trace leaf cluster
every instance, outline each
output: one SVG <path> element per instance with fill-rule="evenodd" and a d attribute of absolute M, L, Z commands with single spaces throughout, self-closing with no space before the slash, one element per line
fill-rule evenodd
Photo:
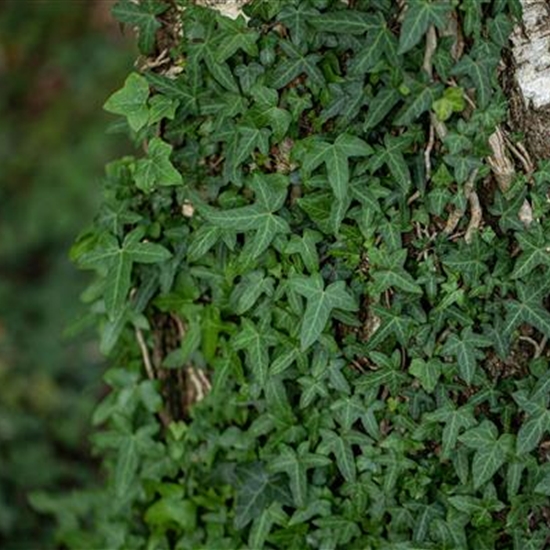
<path fill-rule="evenodd" d="M 168 73 L 157 67 L 132 76 L 107 102 L 106 109 L 125 116 L 135 143 L 147 145 L 141 158 L 124 158 L 109 166 L 104 207 L 95 226 L 76 243 L 72 256 L 81 266 L 95 268 L 99 277 L 85 295 L 100 325 L 102 346 L 119 367 L 106 375 L 112 391 L 96 412 L 98 449 L 106 456 L 110 498 L 97 497 L 98 544 L 116 548 L 353 548 L 394 549 L 543 548 L 548 531 L 550 400 L 546 341 L 550 336 L 550 289 L 548 171 L 542 166 L 529 186 L 520 175 L 507 192 L 496 189 L 487 161 L 489 137 L 504 119 L 507 108 L 495 75 L 517 5 L 514 1 L 380 0 L 256 0 L 245 8 L 248 18 L 230 19 L 185 2 L 170 15 L 178 19 L 182 37 L 168 53 L 177 71 Z M 142 53 L 152 54 L 152 38 L 166 3 L 118 3 L 121 20 L 139 26 Z M 482 196 L 486 221 L 465 242 L 471 186 Z M 458 21 L 465 50 L 460 59 L 453 59 L 450 29 Z M 429 72 L 426 68 L 425 50 L 429 32 L 438 37 Z M 518 214 L 525 200 L 533 205 L 534 221 L 526 227 Z M 182 408 L 173 403 L 191 387 L 201 398 Z M 443 122 L 445 131 L 427 152 L 430 127 Z M 447 232 L 449 219 L 459 214 L 455 233 Z M 171 321 L 175 344 L 166 344 Z M 150 351 L 155 372 L 145 371 Z M 196 383 L 200 376 L 207 381 L 205 392 Z"/>

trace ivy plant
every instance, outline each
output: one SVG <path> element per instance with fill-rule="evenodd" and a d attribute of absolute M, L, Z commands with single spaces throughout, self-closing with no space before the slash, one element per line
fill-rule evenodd
<path fill-rule="evenodd" d="M 97 409 L 95 445 L 105 462 L 105 490 L 83 496 L 79 509 L 58 504 L 59 540 L 71 547 L 255 549 L 545 549 L 550 531 L 550 427 L 548 358 L 550 330 L 549 170 L 543 161 L 534 173 L 524 173 L 519 161 L 507 187 L 499 185 L 491 161 L 490 137 L 506 124 L 506 98 L 496 76 L 519 5 L 515 0 L 253 0 L 236 20 L 183 0 L 121 0 L 113 10 L 121 22 L 138 27 L 141 67 L 107 100 L 106 109 L 119 115 L 137 147 L 136 155 L 113 162 L 107 169 L 104 204 L 96 222 L 73 246 L 73 260 L 98 275 L 84 296 L 113 366 L 104 377 L 111 390 Z"/>

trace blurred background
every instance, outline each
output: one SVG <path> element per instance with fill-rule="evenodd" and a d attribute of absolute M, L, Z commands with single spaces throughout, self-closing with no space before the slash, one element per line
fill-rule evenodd
<path fill-rule="evenodd" d="M 91 412 L 101 392 L 102 363 L 92 329 L 72 336 L 70 327 L 85 311 L 78 298 L 88 279 L 68 261 L 68 249 L 78 233 L 92 221 L 100 199 L 103 168 L 106 162 L 130 151 L 130 145 L 123 135 L 106 132 L 113 118 L 102 111 L 103 102 L 115 89 L 120 88 L 136 57 L 131 36 L 124 36 L 110 14 L 111 0 L 0 0 L 0 549 L 48 549 L 54 547 L 53 522 L 30 506 L 29 494 L 47 510 L 49 495 L 67 495 L 75 488 L 90 488 L 99 483 L 96 465 L 90 456 L 88 441 Z"/>

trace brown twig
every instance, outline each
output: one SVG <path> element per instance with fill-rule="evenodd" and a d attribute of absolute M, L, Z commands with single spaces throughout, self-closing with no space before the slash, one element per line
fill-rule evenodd
<path fill-rule="evenodd" d="M 546 336 L 543 337 L 540 343 L 535 341 L 534 339 L 528 336 L 519 336 L 520 340 L 527 342 L 532 345 L 535 350 L 535 353 L 533 357 L 535 360 L 541 356 L 548 341 L 548 337 Z"/>
<path fill-rule="evenodd" d="M 146 373 L 148 378 L 152 381 L 156 379 L 155 374 L 148 349 L 142 332 L 137 326 L 135 332 L 137 341 L 140 349 L 144 364 Z M 168 427 L 172 420 L 170 416 L 166 410 L 162 409 L 157 413 L 161 422 L 164 427 Z"/>
<path fill-rule="evenodd" d="M 146 373 L 150 380 L 155 380 L 155 375 L 149 352 L 142 332 L 140 328 L 136 327 L 135 332 L 137 341 L 140 348 Z"/>
<path fill-rule="evenodd" d="M 434 25 L 430 25 L 427 32 L 426 37 L 426 46 L 424 54 L 424 58 L 422 68 L 427 74 L 430 80 L 433 80 L 433 56 L 437 48 L 437 36 L 436 31 Z"/>
<path fill-rule="evenodd" d="M 431 153 L 433 149 L 435 142 L 435 128 L 433 123 L 430 123 L 429 134 L 429 139 L 424 154 L 425 167 L 426 173 L 425 178 L 428 182 L 431 178 Z"/>

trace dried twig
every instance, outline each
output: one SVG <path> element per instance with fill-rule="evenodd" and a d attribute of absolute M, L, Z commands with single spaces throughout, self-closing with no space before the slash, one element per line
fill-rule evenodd
<path fill-rule="evenodd" d="M 422 68 L 427 74 L 430 80 L 433 80 L 433 56 L 437 48 L 437 36 L 434 24 L 429 26 L 426 36 L 426 46 L 424 54 L 424 58 Z"/>
<path fill-rule="evenodd" d="M 429 134 L 429 139 L 424 154 L 425 167 L 426 173 L 425 177 L 426 181 L 429 181 L 431 177 L 431 153 L 433 149 L 435 141 L 435 128 L 433 123 L 430 123 Z"/>
<path fill-rule="evenodd" d="M 474 188 L 475 181 L 477 176 L 478 170 L 474 169 L 471 173 L 464 187 L 464 194 L 470 205 L 471 217 L 465 235 L 466 242 L 471 242 L 474 231 L 478 229 L 482 220 L 482 211 L 479 198 Z M 455 209 L 450 215 L 443 231 L 445 234 L 450 235 L 454 232 L 459 222 L 466 212 L 462 209 Z"/>
<path fill-rule="evenodd" d="M 527 342 L 532 345 L 535 351 L 533 358 L 535 359 L 541 356 L 545 348 L 548 341 L 548 337 L 546 336 L 543 337 L 540 343 L 535 341 L 534 339 L 528 336 L 522 336 L 518 336 L 520 340 Z"/>
<path fill-rule="evenodd" d="M 150 380 L 155 380 L 155 375 L 149 352 L 142 332 L 137 326 L 135 332 L 137 341 L 140 348 L 146 372 L 147 375 Z"/>
<path fill-rule="evenodd" d="M 489 145 L 493 153 L 492 155 L 487 157 L 487 161 L 493 172 L 499 188 L 502 193 L 506 193 L 510 187 L 515 175 L 515 171 L 514 166 L 508 155 L 504 135 L 500 127 L 498 127 L 489 138 Z"/>
<path fill-rule="evenodd" d="M 471 217 L 465 235 L 465 242 L 469 244 L 472 241 L 473 235 L 479 228 L 481 224 L 482 220 L 482 210 L 478 195 L 476 191 L 473 189 L 468 193 L 468 198 L 470 206 Z"/>

